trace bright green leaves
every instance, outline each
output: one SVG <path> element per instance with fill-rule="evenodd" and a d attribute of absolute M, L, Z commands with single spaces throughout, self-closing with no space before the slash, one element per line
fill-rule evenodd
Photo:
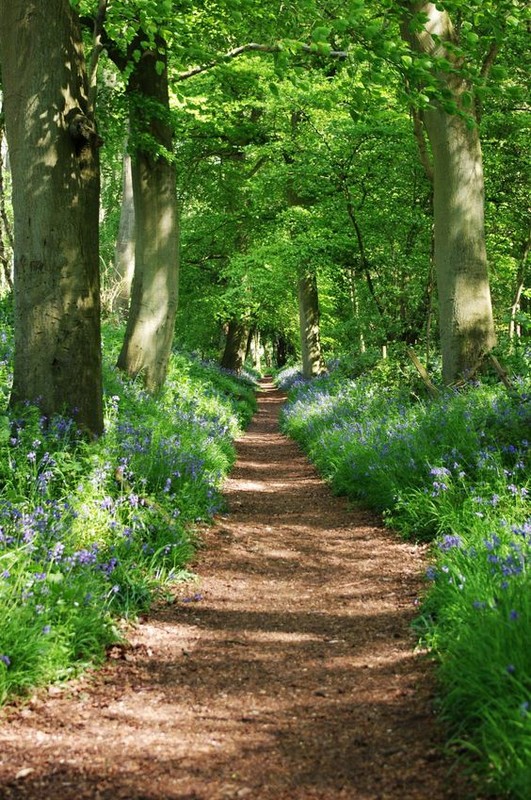
<path fill-rule="evenodd" d="M 319 43 L 327 42 L 332 30 L 332 27 L 316 27 L 312 32 L 311 36 L 312 42 Z"/>

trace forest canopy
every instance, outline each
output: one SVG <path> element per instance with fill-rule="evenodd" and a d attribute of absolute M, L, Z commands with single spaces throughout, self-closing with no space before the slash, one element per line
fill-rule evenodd
<path fill-rule="evenodd" d="M 200 5 L 159 0 L 124 2 L 54 0 L 45 10 L 40 3 L 4 3 L 0 29 L 3 105 L 2 219 L 0 246 L 5 289 L 14 284 L 16 350 L 12 402 L 38 399 L 44 409 L 77 408 L 81 422 L 96 433 L 101 431 L 100 311 L 123 314 L 127 324 L 117 366 L 155 392 L 163 385 L 172 345 L 188 348 L 238 371 L 246 358 L 274 366 L 302 358 L 304 375 L 320 374 L 335 357 L 415 350 L 449 385 L 475 376 L 496 344 L 509 359 L 528 331 L 529 292 L 526 279 L 530 232 L 525 198 L 528 174 L 526 85 L 528 8 L 520 1 L 431 3 L 352 0 L 330 6 L 309 0 L 255 4 L 241 0 Z"/>

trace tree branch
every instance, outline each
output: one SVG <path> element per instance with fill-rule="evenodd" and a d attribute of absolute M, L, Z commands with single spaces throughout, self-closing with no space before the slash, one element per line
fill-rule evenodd
<path fill-rule="evenodd" d="M 418 147 L 420 160 L 427 178 L 432 184 L 434 179 L 433 171 L 433 167 L 428 149 L 421 115 L 418 109 L 412 107 L 411 111 L 413 123 L 414 134 Z"/>
<path fill-rule="evenodd" d="M 487 78 L 493 66 L 499 51 L 499 45 L 495 40 L 491 44 L 483 62 L 480 72 L 480 76 L 483 78 Z"/>
<path fill-rule="evenodd" d="M 480 77 L 486 81 L 494 64 L 499 51 L 499 46 L 497 42 L 493 41 L 490 46 L 488 51 L 483 61 L 480 72 Z M 478 94 L 476 94 L 475 101 L 476 119 L 478 123 L 481 121 L 483 110 L 483 106 L 481 98 Z"/>
<path fill-rule="evenodd" d="M 247 180 L 251 179 L 261 168 L 269 159 L 269 156 L 263 154 L 258 160 L 252 168 L 245 174 L 244 179 Z"/>
<path fill-rule="evenodd" d="M 358 223 L 351 193 L 348 186 L 344 183 L 343 188 L 346 204 L 347 213 L 355 231 L 359 249 L 361 266 L 366 279 L 369 292 L 374 302 L 382 320 L 385 320 L 384 310 L 376 293 L 371 275 L 368 261 L 366 255 L 364 243 L 360 227 Z"/>
<path fill-rule="evenodd" d="M 90 118 L 94 118 L 97 94 L 97 71 L 100 54 L 104 48 L 102 37 L 107 10 L 108 0 L 99 0 L 98 5 L 98 10 L 93 21 L 93 44 L 88 71 L 89 86 L 88 107 L 87 114 Z"/>
<path fill-rule="evenodd" d="M 277 53 L 283 50 L 282 44 L 269 45 L 252 42 L 236 47 L 222 55 L 217 59 L 206 64 L 197 66 L 177 74 L 176 79 L 178 81 L 185 80 L 210 69 L 220 65 L 241 55 L 250 52 L 254 52 Z M 302 45 L 299 49 L 303 52 L 312 55 L 326 55 L 332 58 L 339 59 L 347 59 L 349 54 L 345 51 L 338 51 L 332 50 L 325 54 L 321 53 L 312 46 L 308 45 Z"/>

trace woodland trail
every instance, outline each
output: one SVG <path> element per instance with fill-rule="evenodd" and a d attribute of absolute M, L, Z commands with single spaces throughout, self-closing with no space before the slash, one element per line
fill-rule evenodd
<path fill-rule="evenodd" d="M 5 710 L 0 726 L 0 798 L 55 800 L 233 800 L 451 800 L 479 797 L 440 752 L 441 736 L 432 710 L 433 680 L 431 666 L 422 654 L 415 654 L 411 629 L 424 567 L 423 548 L 399 541 L 370 513 L 349 509 L 346 502 L 333 496 L 295 444 L 278 433 L 277 418 L 284 396 L 263 381 L 258 411 L 246 435 L 238 443 L 238 461 L 225 487 L 229 511 L 202 534 L 203 543 L 193 564 L 199 583 L 180 589 L 173 604 L 154 610 L 132 633 L 129 647 L 114 649 L 106 666 L 62 687 L 53 687 L 22 708 Z"/>

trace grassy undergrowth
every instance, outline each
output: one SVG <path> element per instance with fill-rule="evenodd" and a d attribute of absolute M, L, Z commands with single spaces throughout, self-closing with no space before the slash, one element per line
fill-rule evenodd
<path fill-rule="evenodd" d="M 292 386 L 282 419 L 285 431 L 300 442 L 335 491 L 383 512 L 389 524 L 408 538 L 431 543 L 431 563 L 426 578 L 426 591 L 417 625 L 423 644 L 427 644 L 437 659 L 440 682 L 440 713 L 448 725 L 451 744 L 467 756 L 486 789 L 524 800 L 531 785 L 531 565 L 530 465 L 531 403 L 529 378 L 518 380 L 518 396 L 511 397 L 502 385 L 479 385 L 459 393 L 448 391 L 435 400 L 422 400 L 392 379 L 386 366 L 351 379 L 338 371 L 310 382 L 301 381 L 293 369 L 284 376 Z"/>
<path fill-rule="evenodd" d="M 70 418 L 44 419 L 36 408 L 28 406 L 0 418 L 0 702 L 38 685 L 68 677 L 84 666 L 102 659 L 106 646 L 120 638 L 119 618 L 135 616 L 168 588 L 168 584 L 187 575 L 186 566 L 194 550 L 193 523 L 210 518 L 220 505 L 220 486 L 234 459 L 233 439 L 249 420 L 255 406 L 253 385 L 182 354 L 173 354 L 166 386 L 157 399 L 146 394 L 138 383 L 127 381 L 112 367 L 122 331 L 109 325 L 104 334 L 105 376 L 105 434 L 94 444 L 83 439 Z M 0 392 L 7 400 L 11 366 L 11 335 L 8 322 L 0 329 Z"/>

